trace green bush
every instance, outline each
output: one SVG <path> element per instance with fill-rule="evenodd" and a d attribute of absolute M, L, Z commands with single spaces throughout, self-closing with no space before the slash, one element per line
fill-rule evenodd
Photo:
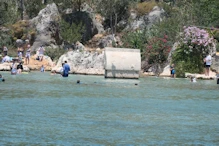
<path fill-rule="evenodd" d="M 45 51 L 46 49 L 45 54 L 45 55 L 49 56 L 52 60 L 58 60 L 61 56 L 62 55 L 67 51 L 61 48 L 46 48 Z"/>
<path fill-rule="evenodd" d="M 123 35 L 122 39 L 123 43 L 124 43 L 122 47 L 129 48 L 140 49 L 142 53 L 145 48 L 145 45 L 147 41 L 145 32 L 137 31 L 133 31 L 135 32 L 125 32 Z"/>
<path fill-rule="evenodd" d="M 61 31 L 61 35 L 64 40 L 71 44 L 74 43 L 78 42 L 77 41 L 81 42 L 82 41 L 83 33 L 85 32 L 85 28 L 83 24 L 81 23 L 78 24 L 78 25 L 74 23 L 71 24 L 62 19 L 61 21 L 61 25 L 60 27 Z"/>

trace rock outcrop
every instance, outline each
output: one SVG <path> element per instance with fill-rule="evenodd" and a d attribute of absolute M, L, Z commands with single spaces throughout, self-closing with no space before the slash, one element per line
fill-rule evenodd
<path fill-rule="evenodd" d="M 102 53 L 100 54 L 96 52 L 94 53 L 90 53 L 86 51 L 81 51 L 83 52 L 77 51 L 70 51 L 60 57 L 58 61 L 56 66 L 53 69 L 52 67 L 52 71 L 55 71 L 59 73 L 62 66 L 62 63 L 64 63 L 64 61 L 67 61 L 71 68 L 70 73 L 79 74 L 96 75 L 103 75 L 104 73 L 104 54 Z"/>
<path fill-rule="evenodd" d="M 10 71 L 11 69 L 12 63 L 2 63 L 4 64 L 0 64 L 0 71 Z M 28 72 L 31 70 L 25 65 L 23 65 L 23 70 L 24 72 Z M 18 63 L 17 62 L 17 64 L 18 64 Z"/>
<path fill-rule="evenodd" d="M 59 33 L 58 21 L 60 20 L 60 15 L 57 7 L 55 3 L 54 3 L 46 5 L 46 8 L 42 9 L 36 17 L 29 21 L 31 22 L 29 23 L 33 26 L 31 27 L 35 27 L 37 32 L 35 41 L 30 49 L 35 50 L 41 46 L 39 45 L 43 45 L 48 46 L 53 48 L 57 48 L 60 43 L 61 45 L 61 39 Z"/>
<path fill-rule="evenodd" d="M 77 12 L 72 11 L 72 13 L 70 13 L 71 11 L 70 10 L 66 11 L 65 15 L 63 15 L 63 17 L 67 22 L 71 23 L 75 23 L 77 25 L 81 24 L 82 22 L 83 28 L 82 42 L 85 42 L 91 39 L 94 35 L 104 33 L 105 31 L 103 26 L 101 22 L 102 21 L 99 21 L 100 18 L 95 13 L 91 7 L 85 3 L 82 6 L 82 7 L 81 11 L 75 11 Z"/>
<path fill-rule="evenodd" d="M 157 6 L 155 6 L 152 11 L 148 14 L 145 15 L 138 18 L 136 16 L 135 12 L 131 12 L 131 17 L 132 21 L 131 22 L 126 28 L 128 30 L 137 30 L 135 29 L 141 30 L 146 28 L 150 28 L 153 24 L 157 22 L 162 21 L 165 11 L 161 8 Z"/>
<path fill-rule="evenodd" d="M 212 58 L 212 62 L 211 69 L 216 72 L 219 72 L 219 53 L 217 54 L 213 57 Z"/>

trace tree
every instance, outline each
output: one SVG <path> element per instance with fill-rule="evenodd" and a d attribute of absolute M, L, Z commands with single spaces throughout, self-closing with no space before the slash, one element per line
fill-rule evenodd
<path fill-rule="evenodd" d="M 119 21 L 124 19 L 128 18 L 128 12 L 130 3 L 134 1 L 135 0 L 103 0 L 98 3 L 98 12 L 100 12 L 106 19 L 106 25 L 110 27 L 111 29 L 111 33 L 114 34 L 116 33 L 116 26 Z M 110 23 L 107 23 L 108 22 Z"/>
<path fill-rule="evenodd" d="M 77 41 L 81 41 L 82 39 L 82 34 L 83 34 L 85 30 L 83 25 L 81 24 L 83 23 L 79 23 L 78 25 L 74 23 L 71 24 L 62 19 L 61 22 L 60 28 L 61 32 L 61 35 L 64 40 L 69 44 L 75 43 Z"/>

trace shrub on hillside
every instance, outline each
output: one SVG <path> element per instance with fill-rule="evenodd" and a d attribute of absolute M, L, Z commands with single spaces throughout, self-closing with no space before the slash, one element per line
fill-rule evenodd
<path fill-rule="evenodd" d="M 169 40 L 167 35 L 162 36 L 164 37 L 154 37 L 148 40 L 145 50 L 143 54 L 143 59 L 144 57 L 145 62 L 147 62 L 148 66 L 147 66 L 148 68 L 153 65 L 154 67 L 155 65 L 155 71 L 158 75 L 160 72 L 160 68 L 166 61 L 168 56 L 171 49 L 171 44 Z M 147 68 L 144 69 L 147 70 Z"/>
<path fill-rule="evenodd" d="M 138 31 L 134 31 L 136 32 L 127 32 L 123 35 L 122 40 L 124 44 L 123 43 L 123 47 L 129 48 L 140 49 L 142 53 L 145 47 L 146 41 L 146 37 L 144 32 Z"/>
<path fill-rule="evenodd" d="M 27 39 L 31 39 L 35 38 L 36 31 L 35 30 L 35 29 L 30 28 L 30 26 L 29 22 L 24 20 L 21 20 L 12 25 L 12 30 L 13 34 L 12 35 L 14 40 L 19 39 L 25 40 Z"/>
<path fill-rule="evenodd" d="M 46 48 L 45 51 L 46 49 L 45 54 L 45 55 L 49 56 L 52 60 L 58 60 L 60 57 L 62 55 L 67 51 L 62 48 Z"/>
<path fill-rule="evenodd" d="M 173 55 L 173 62 L 176 64 L 177 76 L 181 76 L 182 75 L 186 72 L 195 73 L 202 73 L 204 65 L 203 64 L 203 60 L 206 55 L 211 52 L 212 52 L 212 48 L 214 47 L 214 39 L 209 34 L 206 30 L 197 28 L 198 27 L 184 27 L 184 31 L 181 36 L 181 40 L 180 40 L 178 48 L 175 51 Z"/>
<path fill-rule="evenodd" d="M 70 44 L 74 43 L 78 41 L 82 42 L 80 41 L 82 41 L 83 33 L 85 32 L 85 28 L 83 24 L 81 23 L 77 24 L 73 23 L 71 24 L 62 19 L 61 22 L 60 31 L 61 29 L 61 35 L 64 40 Z"/>
<path fill-rule="evenodd" d="M 154 7 L 155 6 L 158 4 L 153 0 L 146 2 L 138 3 L 136 7 L 136 10 L 138 14 L 138 16 L 141 16 L 147 14 L 152 11 L 152 10 Z"/>

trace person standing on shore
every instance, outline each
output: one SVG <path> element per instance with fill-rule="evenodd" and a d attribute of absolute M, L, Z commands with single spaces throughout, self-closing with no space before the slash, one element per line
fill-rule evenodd
<path fill-rule="evenodd" d="M 42 61 L 43 59 L 45 49 L 44 49 L 43 45 L 41 45 L 38 51 L 39 51 L 39 61 Z"/>
<path fill-rule="evenodd" d="M 209 53 L 205 59 L 204 58 L 205 66 L 205 76 L 209 76 L 209 72 L 211 64 L 211 61 L 212 59 Z"/>
<path fill-rule="evenodd" d="M 68 76 L 70 70 L 70 67 L 67 63 L 67 61 L 65 61 L 65 63 L 63 67 L 63 75 L 61 76 L 65 77 L 69 77 Z"/>
<path fill-rule="evenodd" d="M 5 46 L 3 46 L 4 57 L 5 56 L 8 54 L 8 48 Z"/>
<path fill-rule="evenodd" d="M 174 66 L 176 65 L 172 64 L 170 67 L 170 73 L 172 78 L 175 78 L 175 70 Z"/>
<path fill-rule="evenodd" d="M 30 45 L 27 45 L 27 48 L 25 58 L 26 65 L 29 64 L 31 52 Z"/>

